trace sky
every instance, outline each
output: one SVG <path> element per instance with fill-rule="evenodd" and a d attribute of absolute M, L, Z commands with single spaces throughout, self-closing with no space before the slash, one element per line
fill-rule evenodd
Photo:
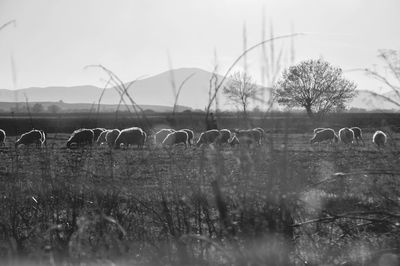
<path fill-rule="evenodd" d="M 0 26 L 10 20 L 16 20 L 16 25 L 10 25 L 0 31 L 0 89 L 54 86 L 71 86 L 89 84 L 103 87 L 106 77 L 99 69 L 84 69 L 86 65 L 101 64 L 112 70 L 125 82 L 141 77 L 149 77 L 172 68 L 197 67 L 212 72 L 216 61 L 220 73 L 224 73 L 243 50 L 243 29 L 246 28 L 247 47 L 262 41 L 263 19 L 265 23 L 265 36 L 269 38 L 272 28 L 274 36 L 289 34 L 293 32 L 305 34 L 293 39 L 293 47 L 290 38 L 275 42 L 275 59 L 282 48 L 281 66 L 286 67 L 304 60 L 322 58 L 335 66 L 342 68 L 346 77 L 358 84 L 358 89 L 367 89 L 383 92 L 385 87 L 359 71 L 350 70 L 369 67 L 384 71 L 377 55 L 379 49 L 400 49 L 400 0 L 276 0 L 93 0 L 0 0 Z M 264 83 L 261 75 L 263 62 L 260 48 L 248 53 L 246 70 L 260 83 Z M 294 61 L 291 60 L 291 46 L 294 51 Z M 242 60 L 236 68 L 244 68 Z M 13 67 L 17 75 L 13 79 Z"/>

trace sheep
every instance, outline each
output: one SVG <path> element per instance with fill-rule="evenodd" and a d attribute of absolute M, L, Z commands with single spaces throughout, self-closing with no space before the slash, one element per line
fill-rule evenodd
<path fill-rule="evenodd" d="M 15 148 L 22 144 L 25 145 L 36 144 L 37 147 L 40 147 L 42 143 L 41 141 L 42 139 L 42 135 L 40 131 L 34 129 L 32 130 L 21 135 L 21 136 L 15 143 Z"/>
<path fill-rule="evenodd" d="M 379 130 L 373 134 L 372 142 L 380 148 L 382 146 L 384 146 L 387 141 L 387 135 L 383 132 Z"/>
<path fill-rule="evenodd" d="M 357 127 L 351 127 L 353 128 L 349 128 L 354 132 L 354 137 L 358 145 L 359 140 L 361 140 L 364 145 L 365 143 L 362 137 L 362 132 L 361 128 Z"/>
<path fill-rule="evenodd" d="M 261 133 L 259 130 L 255 129 L 249 129 L 247 130 L 238 130 L 235 132 L 241 144 L 242 143 L 247 143 L 247 145 L 250 145 L 252 143 L 256 143 L 260 145 L 261 143 Z"/>
<path fill-rule="evenodd" d="M 105 130 L 101 132 L 96 141 L 97 144 L 100 145 L 101 145 L 101 144 L 106 142 L 106 137 L 107 133 L 111 131 L 112 130 Z"/>
<path fill-rule="evenodd" d="M 220 136 L 220 132 L 216 129 L 212 129 L 201 133 L 198 140 L 196 144 L 197 147 L 201 146 L 203 144 L 209 144 L 214 143 L 219 136 Z"/>
<path fill-rule="evenodd" d="M 353 142 L 354 138 L 354 132 L 350 129 L 346 127 L 339 130 L 339 138 L 342 143 L 347 144 L 351 144 Z"/>
<path fill-rule="evenodd" d="M 230 144 L 232 146 L 239 145 L 240 143 L 240 142 L 235 133 L 234 133 L 231 139 L 229 141 L 228 139 L 228 144 Z"/>
<path fill-rule="evenodd" d="M 43 146 L 47 146 L 47 132 L 46 134 L 43 130 L 39 130 L 41 134 L 42 138 L 41 136 L 41 145 Z"/>
<path fill-rule="evenodd" d="M 314 135 L 312 139 L 310 139 L 310 144 L 317 143 L 319 143 L 323 141 L 329 141 L 332 143 L 337 143 L 338 141 L 338 137 L 333 129 L 328 128 L 324 128 L 316 132 L 314 129 Z"/>
<path fill-rule="evenodd" d="M 144 145 L 146 140 L 147 135 L 141 128 L 137 127 L 132 127 L 130 128 L 122 129 L 115 141 L 114 147 L 117 149 L 120 148 L 120 145 L 123 144 L 127 146 L 132 145 L 137 145 L 139 149 L 140 148 L 143 148 Z"/>
<path fill-rule="evenodd" d="M 316 133 L 325 129 L 326 129 L 328 128 L 323 128 L 319 127 L 321 128 L 315 128 L 313 131 L 315 135 Z"/>
<path fill-rule="evenodd" d="M 0 129 L 0 146 L 5 146 L 5 144 L 6 134 L 4 130 Z"/>
<path fill-rule="evenodd" d="M 84 129 L 79 129 L 74 131 L 71 135 L 66 144 L 67 148 L 71 148 L 71 144 L 75 144 L 79 146 L 83 146 L 87 144 L 91 146 L 94 140 L 94 133 L 92 129 L 86 129 L 82 128 Z"/>
<path fill-rule="evenodd" d="M 255 130 L 259 131 L 261 135 L 260 144 L 262 139 L 263 141 L 265 138 L 265 133 L 264 129 L 261 128 L 261 127 L 257 127 L 252 129 Z"/>
<path fill-rule="evenodd" d="M 219 144 L 221 144 L 228 143 L 228 142 L 231 138 L 232 133 L 231 132 L 230 130 L 226 129 L 223 129 L 219 130 L 220 135 L 217 140 L 216 142 Z"/>
<path fill-rule="evenodd" d="M 101 133 L 107 129 L 104 128 L 92 128 L 94 129 L 90 129 L 93 131 L 94 135 L 93 139 L 95 140 L 93 141 L 97 141 L 98 138 Z"/>
<path fill-rule="evenodd" d="M 107 144 L 108 144 L 109 147 L 113 147 L 115 142 L 115 141 L 120 133 L 120 130 L 116 129 L 111 129 L 113 130 L 108 130 L 106 133 L 105 139 Z"/>
<path fill-rule="evenodd" d="M 163 129 L 159 130 L 159 131 L 155 133 L 154 138 L 154 143 L 157 145 L 163 144 L 162 143 L 168 134 L 173 133 L 171 132 L 175 132 L 175 130 L 171 129 Z"/>
<path fill-rule="evenodd" d="M 188 144 L 191 146 L 193 144 L 194 132 L 192 130 L 188 129 L 181 129 L 184 131 L 188 134 Z"/>
<path fill-rule="evenodd" d="M 162 143 L 163 147 L 170 146 L 171 146 L 175 144 L 184 143 L 186 148 L 188 143 L 189 138 L 189 134 L 184 130 L 180 130 L 178 131 L 173 132 L 169 134 L 168 134 Z"/>

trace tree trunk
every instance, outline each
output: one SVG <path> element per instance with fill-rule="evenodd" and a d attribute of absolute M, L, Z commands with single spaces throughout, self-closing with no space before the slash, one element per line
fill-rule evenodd
<path fill-rule="evenodd" d="M 314 113 L 312 112 L 311 105 L 307 105 L 305 106 L 307 113 L 307 114 L 309 117 L 309 118 L 313 119 L 314 117 Z"/>

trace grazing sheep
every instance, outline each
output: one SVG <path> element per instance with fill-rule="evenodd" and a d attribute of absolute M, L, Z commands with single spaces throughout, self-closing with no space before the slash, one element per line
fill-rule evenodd
<path fill-rule="evenodd" d="M 157 145 L 163 144 L 162 143 L 168 134 L 173 133 L 171 132 L 175 132 L 175 130 L 171 129 L 163 129 L 159 130 L 159 131 L 155 133 L 154 138 L 154 143 Z"/>
<path fill-rule="evenodd" d="M 338 141 L 338 137 L 333 129 L 328 128 L 324 128 L 316 132 L 314 129 L 314 135 L 312 139 L 310 139 L 310 144 L 323 142 L 324 141 L 329 141 L 332 143 L 337 143 Z"/>
<path fill-rule="evenodd" d="M 41 136 L 41 145 L 43 146 L 47 146 L 47 132 L 46 134 L 43 130 L 39 130 L 41 134 L 42 138 Z"/>
<path fill-rule="evenodd" d="M 102 131 L 98 137 L 96 141 L 97 144 L 100 145 L 101 145 L 101 144 L 106 142 L 106 137 L 107 133 L 111 131 L 112 130 L 104 130 L 106 131 Z"/>
<path fill-rule="evenodd" d="M 327 128 L 316 128 L 313 130 L 314 134 Z"/>
<path fill-rule="evenodd" d="M 258 143 L 256 144 L 261 145 L 261 134 L 259 130 L 254 129 L 251 129 L 247 130 L 240 130 L 236 131 L 236 134 L 241 144 L 242 143 L 247 143 L 247 145 L 249 145 L 253 143 Z"/>
<path fill-rule="evenodd" d="M 219 144 L 220 144 L 229 143 L 227 142 L 231 139 L 231 135 L 232 135 L 230 130 L 226 129 L 223 129 L 219 130 L 220 135 L 217 140 L 216 142 Z"/>
<path fill-rule="evenodd" d="M 342 143 L 347 144 L 351 144 L 353 142 L 354 138 L 354 132 L 350 129 L 346 127 L 339 130 L 339 138 Z"/>
<path fill-rule="evenodd" d="M 140 148 L 143 148 L 144 145 L 146 140 L 147 135 L 146 134 L 141 128 L 137 127 L 130 127 L 132 128 L 127 128 L 122 130 L 119 134 L 115 141 L 114 147 L 117 149 L 120 148 L 120 145 L 123 144 L 127 146 L 132 145 L 137 145 L 139 149 Z"/>
<path fill-rule="evenodd" d="M 66 148 L 71 148 L 71 144 L 75 144 L 79 146 L 83 146 L 87 144 L 91 146 L 94 140 L 94 133 L 92 129 L 78 129 L 73 132 L 68 140 L 66 146 L 68 147 Z"/>
<path fill-rule="evenodd" d="M 181 129 L 184 131 L 188 134 L 188 144 L 191 146 L 193 144 L 194 132 L 192 130 L 188 129 Z"/>
<path fill-rule="evenodd" d="M 253 130 L 256 130 L 260 132 L 261 136 L 261 137 L 260 144 L 262 139 L 263 141 L 265 138 L 265 133 L 264 129 L 263 129 L 260 127 L 255 127 L 257 128 L 253 128 Z"/>
<path fill-rule="evenodd" d="M 94 141 L 96 141 L 101 133 L 107 129 L 104 128 L 94 128 L 90 130 L 93 130 L 94 136 Z"/>
<path fill-rule="evenodd" d="M 235 133 L 234 133 L 231 139 L 229 141 L 228 139 L 228 144 L 230 144 L 232 146 L 239 145 L 240 143 L 240 142 Z"/>
<path fill-rule="evenodd" d="M 16 149 L 21 144 L 25 145 L 36 144 L 37 147 L 40 147 L 42 143 L 41 141 L 42 139 L 42 135 L 40 131 L 34 129 L 21 135 L 21 137 L 16 141 L 15 145 Z"/>
<path fill-rule="evenodd" d="M 171 146 L 175 144 L 184 143 L 185 145 L 185 147 L 187 147 L 189 136 L 189 134 L 184 130 L 181 130 L 173 132 L 169 134 L 168 134 L 162 143 L 163 147 L 167 146 Z"/>
<path fill-rule="evenodd" d="M 4 130 L 0 129 L 0 146 L 5 146 L 5 144 L 6 134 Z"/>
<path fill-rule="evenodd" d="M 365 143 L 362 137 L 362 132 L 361 128 L 357 127 L 351 127 L 353 128 L 349 128 L 354 132 L 354 137 L 358 145 L 359 140 L 361 140 L 364 145 Z"/>
<path fill-rule="evenodd" d="M 203 144 L 209 144 L 214 143 L 219 136 L 220 136 L 220 132 L 216 129 L 212 129 L 201 133 L 198 140 L 196 144 L 197 147 L 201 146 Z"/>
<path fill-rule="evenodd" d="M 113 147 L 115 142 L 115 141 L 120 133 L 120 130 L 116 129 L 111 129 L 113 130 L 108 130 L 105 137 L 106 141 L 106 143 L 107 143 L 109 147 Z"/>
<path fill-rule="evenodd" d="M 384 132 L 380 131 L 376 131 L 373 136 L 372 141 L 372 142 L 380 148 L 382 146 L 384 146 L 387 141 L 387 136 Z"/>

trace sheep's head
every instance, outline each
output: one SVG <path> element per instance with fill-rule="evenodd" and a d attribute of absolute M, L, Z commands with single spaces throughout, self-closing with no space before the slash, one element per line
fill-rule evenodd
<path fill-rule="evenodd" d="M 339 139 L 337 135 L 335 133 L 334 138 L 334 142 L 337 143 L 338 143 Z"/>

